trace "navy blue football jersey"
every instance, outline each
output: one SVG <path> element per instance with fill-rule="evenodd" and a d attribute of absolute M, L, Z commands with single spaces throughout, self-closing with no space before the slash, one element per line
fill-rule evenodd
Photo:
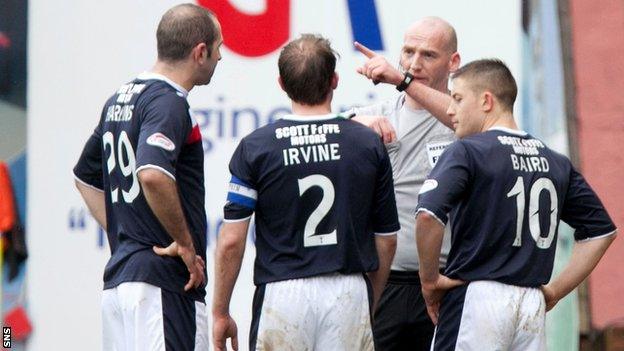
<path fill-rule="evenodd" d="M 385 148 L 380 139 L 372 130 L 338 115 L 304 116 L 289 115 L 254 132 L 242 139 L 232 157 L 230 164 L 231 181 L 223 216 L 227 222 L 248 219 L 255 211 L 256 238 L 255 285 L 281 280 L 308 277 L 331 272 L 350 273 L 374 271 L 379 267 L 374 235 L 394 235 L 399 229 L 390 162 Z"/>
<path fill-rule="evenodd" d="M 86 145 L 74 171 L 75 176 L 79 181 L 105 192 L 108 241 L 111 249 L 111 256 L 104 273 L 104 289 L 111 288 L 123 282 L 138 281 L 149 283 L 171 291 L 183 293 L 196 300 L 203 300 L 205 293 L 204 286 L 185 293 L 183 288 L 189 278 L 188 270 L 180 258 L 158 256 L 152 251 L 153 246 L 167 247 L 173 240 L 152 212 L 145 198 L 137 177 L 137 172 L 145 168 L 158 169 L 176 181 L 184 214 L 198 254 L 205 259 L 206 249 L 206 221 L 204 199 L 203 149 L 198 125 L 192 119 L 186 98 L 187 92 L 181 87 L 162 76 L 154 74 L 142 74 L 138 78 L 123 86 L 106 102 L 98 125 Z"/>
<path fill-rule="evenodd" d="M 485 132 L 467 137 L 454 143 L 444 152 L 421 190 L 417 211 L 428 211 L 445 224 L 450 213 L 452 232 L 452 244 L 445 273 L 450 277 L 467 281 L 490 280 L 518 286 L 536 287 L 548 282 L 552 273 L 559 221 L 561 219 L 575 229 L 575 240 L 580 241 L 612 234 L 616 229 L 600 200 L 581 175 L 574 168 L 568 158 L 551 150 L 539 140 L 523 132 L 502 128 L 494 128 Z"/>

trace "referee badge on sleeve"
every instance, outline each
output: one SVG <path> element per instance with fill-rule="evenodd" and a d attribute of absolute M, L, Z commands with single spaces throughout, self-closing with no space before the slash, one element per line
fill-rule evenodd
<path fill-rule="evenodd" d="M 442 141 L 438 142 L 427 143 L 426 145 L 428 160 L 431 167 L 433 168 L 442 154 L 446 147 L 452 143 L 452 141 Z"/>

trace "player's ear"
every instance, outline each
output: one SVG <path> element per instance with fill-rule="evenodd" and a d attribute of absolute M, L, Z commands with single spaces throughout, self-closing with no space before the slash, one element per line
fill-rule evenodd
<path fill-rule="evenodd" d="M 492 111 L 494 107 L 495 100 L 494 96 L 491 92 L 487 91 L 485 91 L 481 96 L 481 107 L 484 112 L 488 113 Z"/>
<path fill-rule="evenodd" d="M 203 42 L 198 44 L 192 49 L 191 54 L 192 56 L 194 61 L 198 62 L 202 62 L 206 60 L 210 54 L 208 46 L 204 43 Z"/>
<path fill-rule="evenodd" d="M 282 80 L 281 76 L 278 76 L 278 81 L 279 85 L 284 92 L 286 91 L 284 87 L 284 84 Z"/>
<path fill-rule="evenodd" d="M 338 85 L 339 77 L 337 72 L 334 72 L 331 79 L 331 86 L 332 90 L 334 90 L 336 89 Z"/>

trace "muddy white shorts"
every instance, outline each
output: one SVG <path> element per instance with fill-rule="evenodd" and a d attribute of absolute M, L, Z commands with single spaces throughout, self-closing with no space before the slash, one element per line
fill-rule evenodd
<path fill-rule="evenodd" d="M 431 349 L 436 351 L 447 350 L 467 351 L 471 350 L 482 351 L 486 350 L 491 351 L 503 350 L 516 351 L 539 351 L 546 350 L 545 327 L 545 302 L 542 292 L 537 288 L 520 287 L 491 281 L 477 281 L 453 289 L 447 292 L 441 304 L 438 324 Z"/>
<path fill-rule="evenodd" d="M 264 284 L 257 287 L 254 298 L 252 323 L 250 335 L 250 350 L 303 350 L 314 351 L 353 350 L 372 351 L 374 347 L 371 327 L 369 290 L 367 282 L 362 274 L 343 275 L 339 274 L 329 274 L 313 277 L 288 280 Z"/>
<path fill-rule="evenodd" d="M 201 302 L 195 301 L 183 295 L 165 290 L 143 282 L 129 282 L 121 284 L 114 288 L 104 290 L 102 302 L 103 340 L 103 350 L 110 351 L 149 350 L 155 351 L 166 350 L 208 350 L 209 345 L 208 336 L 208 318 L 206 305 Z"/>

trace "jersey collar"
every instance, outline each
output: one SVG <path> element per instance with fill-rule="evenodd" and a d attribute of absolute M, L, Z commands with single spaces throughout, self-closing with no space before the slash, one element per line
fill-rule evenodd
<path fill-rule="evenodd" d="M 342 116 L 339 114 L 329 113 L 331 114 L 317 115 L 301 115 L 287 114 L 281 117 L 281 119 L 293 121 L 303 122 L 318 121 L 324 121 L 334 119 Z"/>
<path fill-rule="evenodd" d="M 524 131 L 520 130 L 517 130 L 505 127 L 497 126 L 487 129 L 489 130 L 487 131 L 494 131 L 492 130 L 501 131 L 510 134 L 521 136 L 526 136 L 528 133 Z"/>
<path fill-rule="evenodd" d="M 185 99 L 188 95 L 188 91 L 178 84 L 174 82 L 165 76 L 157 73 L 151 72 L 144 72 L 140 74 L 139 73 L 138 79 L 145 80 L 160 80 L 165 82 L 171 86 L 184 96 Z"/>

